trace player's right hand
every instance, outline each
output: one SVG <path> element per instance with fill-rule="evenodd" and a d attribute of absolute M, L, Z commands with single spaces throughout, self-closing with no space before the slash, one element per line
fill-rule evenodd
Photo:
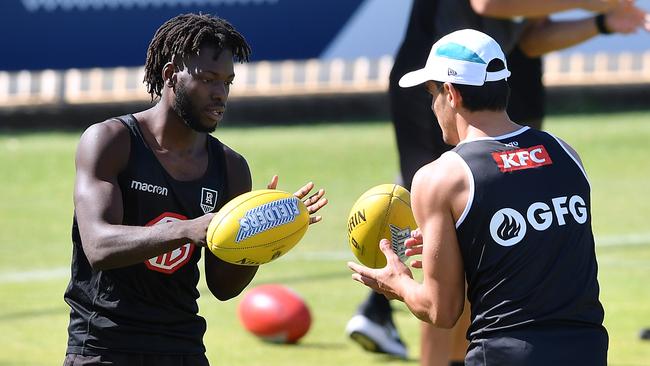
<path fill-rule="evenodd" d="M 315 193 L 309 196 L 308 195 L 314 187 L 314 182 L 308 182 L 294 193 L 294 196 L 303 201 L 310 216 L 309 225 L 322 221 L 322 216 L 313 215 L 328 203 L 327 198 L 324 198 L 325 190 L 321 188 Z M 277 175 L 274 175 L 267 186 L 267 189 L 276 189 L 279 179 Z"/>

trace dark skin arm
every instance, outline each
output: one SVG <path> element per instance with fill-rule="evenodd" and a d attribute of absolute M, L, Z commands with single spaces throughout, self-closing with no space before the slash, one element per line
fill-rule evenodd
<path fill-rule="evenodd" d="M 220 259 L 214 255 L 206 248 L 204 253 L 205 257 L 205 276 L 208 287 L 212 294 L 219 300 L 224 301 L 237 296 L 248 285 L 255 275 L 259 266 L 244 266 L 231 264 Z M 250 170 L 245 159 L 227 147 L 225 150 L 228 168 L 228 180 L 229 194 L 228 201 L 241 194 L 251 191 L 252 185 Z"/>
<path fill-rule="evenodd" d="M 96 270 L 103 270 L 122 267 L 138 263 L 175 249 L 188 242 L 204 246 L 207 227 L 212 215 L 207 215 L 191 220 L 178 221 L 146 227 L 122 225 L 123 213 L 123 206 L 121 194 L 117 179 L 119 172 L 126 166 L 130 152 L 130 137 L 127 129 L 119 121 L 109 120 L 89 127 L 83 134 L 78 145 L 75 161 L 76 169 L 74 196 L 75 210 L 84 251 L 91 266 Z"/>

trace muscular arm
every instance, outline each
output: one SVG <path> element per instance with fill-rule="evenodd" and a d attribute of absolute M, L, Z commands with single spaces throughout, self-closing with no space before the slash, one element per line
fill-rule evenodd
<path fill-rule="evenodd" d="M 231 264 L 221 260 L 213 254 L 206 248 L 205 253 L 205 268 L 206 282 L 212 294 L 219 300 L 224 301 L 237 296 L 250 282 L 256 274 L 258 266 L 244 266 Z M 248 192 L 252 189 L 252 184 L 250 171 L 247 163 L 245 159 L 230 149 L 225 148 L 228 170 L 227 177 L 230 197 L 229 200 L 243 193 Z"/>
<path fill-rule="evenodd" d="M 458 201 L 467 199 L 465 174 L 461 166 L 446 154 L 436 161 L 419 170 L 414 178 L 412 188 L 412 209 L 423 237 L 422 258 L 423 280 L 421 285 L 403 291 L 404 301 L 411 311 L 420 319 L 441 327 L 450 328 L 455 324 L 463 309 L 464 299 L 464 271 L 455 229 L 455 220 L 452 207 Z"/>
<path fill-rule="evenodd" d="M 519 47 L 525 54 L 531 57 L 539 56 L 545 53 L 573 46 L 600 34 L 599 33 L 593 16 L 583 19 L 559 21 L 548 19 L 531 23 L 520 39 Z M 605 25 L 610 32 L 615 33 L 627 34 L 635 32 L 640 29 L 650 30 L 650 15 L 641 9 L 635 6 L 633 2 L 623 1 L 605 14 Z"/>
<path fill-rule="evenodd" d="M 443 154 L 438 160 L 423 167 L 415 175 L 412 186 L 411 204 L 415 218 L 422 234 L 422 259 L 423 279 L 421 284 L 415 281 L 410 270 L 392 251 L 389 240 L 383 239 L 379 245 L 387 260 L 386 268 L 372 269 L 349 261 L 348 266 L 354 273 L 352 278 L 391 299 L 397 299 L 404 302 L 409 309 L 417 318 L 438 327 L 451 328 L 462 313 L 465 295 L 464 286 L 464 271 L 455 231 L 454 212 L 459 210 L 456 206 L 464 206 L 463 200 L 467 200 L 468 184 L 462 166 L 449 158 L 449 154 Z"/>
<path fill-rule="evenodd" d="M 497 18 L 510 18 L 515 16 L 534 17 L 540 17 L 548 15 L 552 13 L 573 9 L 582 9 L 595 12 L 602 12 L 610 10 L 619 0 L 555 0 L 533 1 L 511 0 L 470 0 L 471 8 L 479 15 Z"/>
<path fill-rule="evenodd" d="M 130 139 L 128 131 L 119 121 L 110 120 L 90 127 L 82 134 L 75 158 L 76 170 L 74 194 L 75 213 L 77 220 L 84 251 L 91 266 L 97 270 L 101 270 L 122 267 L 142 262 L 147 259 L 172 250 L 190 241 L 200 244 L 205 241 L 205 231 L 210 219 L 204 217 L 193 220 L 181 221 L 147 227 L 130 226 L 122 225 L 123 215 L 123 205 L 121 192 L 117 180 L 118 173 L 126 166 L 130 152 Z"/>
<path fill-rule="evenodd" d="M 573 46 L 583 42 L 599 34 L 595 24 L 594 19 L 590 17 L 585 19 L 564 21 L 553 21 L 548 19 L 532 24 L 525 31 L 520 40 L 519 47 L 528 57 L 537 57 L 549 52 Z"/>

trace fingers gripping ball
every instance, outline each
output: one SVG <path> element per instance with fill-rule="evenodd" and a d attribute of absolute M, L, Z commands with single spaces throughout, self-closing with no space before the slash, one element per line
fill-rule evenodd
<path fill-rule="evenodd" d="M 270 284 L 256 287 L 248 291 L 244 296 L 238 306 L 239 319 L 246 329 L 263 340 L 275 343 L 295 343 L 307 333 L 311 324 L 311 314 L 306 304 L 300 296 L 292 290 L 280 285 Z"/>
<path fill-rule="evenodd" d="M 309 214 L 303 202 L 290 193 L 277 190 L 264 189 L 248 192 L 235 198 L 222 207 L 209 224 L 206 236 L 208 248 L 218 257 L 227 262 L 240 265 L 261 265 L 274 260 L 285 254 L 299 242 L 309 226 Z"/>
<path fill-rule="evenodd" d="M 416 229 L 417 225 L 413 216 L 410 204 L 410 193 L 404 188 L 395 184 L 384 184 L 372 188 L 364 193 L 353 205 L 348 218 L 348 242 L 353 253 L 362 264 L 371 268 L 383 268 L 386 264 L 386 258 L 379 248 L 379 243 L 382 238 L 390 240 L 392 249 L 402 261 L 406 260 L 404 241 L 410 237 L 411 231 Z"/>

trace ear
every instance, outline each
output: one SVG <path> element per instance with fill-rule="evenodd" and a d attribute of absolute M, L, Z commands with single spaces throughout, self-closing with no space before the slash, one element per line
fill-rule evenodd
<path fill-rule="evenodd" d="M 457 88 L 451 83 L 446 83 L 444 84 L 444 88 L 446 92 L 446 97 L 448 101 L 453 108 L 458 109 L 463 106 L 462 105 L 462 96 Z"/>
<path fill-rule="evenodd" d="M 168 62 L 163 66 L 162 73 L 162 77 L 165 83 L 166 88 L 167 87 L 173 87 L 176 83 L 176 70 L 175 66 L 173 62 Z"/>

